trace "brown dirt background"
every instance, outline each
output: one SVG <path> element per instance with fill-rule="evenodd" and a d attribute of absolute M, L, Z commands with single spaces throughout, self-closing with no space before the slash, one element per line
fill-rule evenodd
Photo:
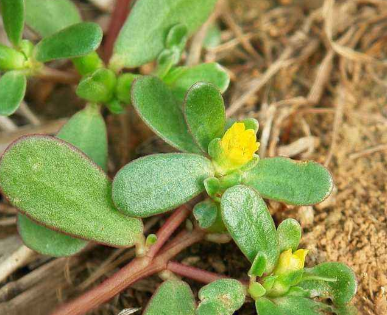
<path fill-rule="evenodd" d="M 261 156 L 287 155 L 297 159 L 312 159 L 326 165 L 332 172 L 336 187 L 331 197 L 322 204 L 312 207 L 294 208 L 271 202 L 270 207 L 277 223 L 289 216 L 301 221 L 304 231 L 302 246 L 311 250 L 307 262 L 309 266 L 326 261 L 341 261 L 353 268 L 359 282 L 358 293 L 354 301 L 360 314 L 387 315 L 386 291 L 387 287 L 387 250 L 386 245 L 387 217 L 387 70 L 387 1 L 381 0 L 259 0 L 230 0 L 221 2 L 213 18 L 222 30 L 220 44 L 211 48 L 203 48 L 202 41 L 206 26 L 190 42 L 182 63 L 194 64 L 200 61 L 217 61 L 228 69 L 231 77 L 231 86 L 225 95 L 229 114 L 235 117 L 254 116 L 260 121 Z M 134 253 L 130 250 L 120 250 L 96 246 L 75 257 L 54 259 L 37 255 L 0 284 L 0 314 L 46 314 L 59 302 L 76 295 L 106 278 L 131 258 Z M 41 126 L 35 126 L 24 112 L 12 118 L 18 130 L 0 132 L 0 145 L 4 146 L 13 138 L 25 133 L 38 132 L 54 133 L 65 118 L 83 106 L 75 96 L 73 87 L 48 81 L 30 80 L 27 103 L 40 120 Z M 106 113 L 111 149 L 110 171 L 112 175 L 131 158 L 152 152 L 167 151 L 171 149 L 154 137 L 130 110 L 125 115 L 115 117 Z M 188 264 L 236 277 L 244 277 L 249 265 L 233 244 L 219 245 L 208 243 L 201 243 L 180 254 L 178 259 Z M 117 314 L 123 309 L 143 307 L 161 280 L 157 276 L 139 282 L 92 314 Z M 0 241 L 17 233 L 14 222 L 15 210 L 3 201 L 0 205 Z M 98 22 L 106 29 L 109 13 L 86 1 L 76 1 L 84 17 Z M 237 314 L 243 315 L 255 314 L 251 303 L 247 303 Z M 162 224 L 163 218 L 148 220 L 151 232 Z M 154 65 L 146 65 L 140 69 L 140 73 L 149 73 Z M 56 62 L 53 66 L 66 70 L 71 65 Z M 190 281 L 195 292 L 201 286 Z M 0 254 L 7 249 L 0 248 Z"/>

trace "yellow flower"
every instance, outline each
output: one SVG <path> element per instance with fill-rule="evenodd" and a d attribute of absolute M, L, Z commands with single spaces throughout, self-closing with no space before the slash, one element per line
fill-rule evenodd
<path fill-rule="evenodd" d="M 256 140 L 255 130 L 251 129 L 246 129 L 244 123 L 234 123 L 231 128 L 228 129 L 221 140 L 221 146 L 224 153 L 224 157 L 228 160 L 229 164 L 238 167 L 243 165 L 253 159 L 254 153 L 259 149 L 259 144 Z"/>
<path fill-rule="evenodd" d="M 274 271 L 275 276 L 276 275 L 281 275 L 290 272 L 300 270 L 304 268 L 305 260 L 306 257 L 308 253 L 308 250 L 302 249 L 297 250 L 293 254 L 291 249 L 290 249 L 281 253 L 280 257 L 279 258 L 278 264 Z"/>

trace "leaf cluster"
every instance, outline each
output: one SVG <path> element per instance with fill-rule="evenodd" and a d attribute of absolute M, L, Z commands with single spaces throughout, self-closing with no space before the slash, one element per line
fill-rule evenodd
<path fill-rule="evenodd" d="M 276 227 L 264 199 L 297 206 L 318 204 L 328 197 L 333 187 L 333 180 L 328 170 L 314 161 L 296 161 L 284 157 L 260 158 L 256 153 L 259 145 L 256 141 L 259 124 L 255 119 L 248 118 L 237 122 L 227 119 L 222 94 L 230 84 L 227 72 L 215 62 L 191 67 L 178 66 L 187 40 L 208 17 L 215 4 L 215 0 L 138 0 L 114 45 L 114 54 L 106 66 L 96 51 L 102 41 L 102 31 L 97 24 L 82 21 L 77 9 L 68 0 L 0 0 L 4 25 L 12 47 L 0 46 L 0 70 L 5 72 L 0 81 L 0 115 L 10 115 L 16 111 L 25 94 L 27 76 L 38 74 L 51 60 L 70 59 L 82 77 L 76 94 L 90 103 L 83 110 L 74 115 L 55 137 L 39 135 L 22 137 L 9 146 L 0 161 L 0 188 L 9 201 L 20 210 L 18 217 L 19 233 L 27 246 L 43 254 L 54 256 L 69 256 L 81 251 L 91 241 L 111 246 L 148 248 L 158 240 L 154 235 L 144 237 L 142 219 L 170 211 L 204 193 L 206 198 L 194 206 L 195 227 L 209 233 L 226 234 L 232 238 L 251 265 L 249 286 L 234 279 L 220 279 L 200 289 L 198 306 L 188 285 L 180 280 L 166 280 L 155 293 L 144 314 L 194 315 L 232 314 L 242 306 L 247 296 L 253 298 L 259 315 L 316 315 L 325 313 L 350 314 L 348 304 L 356 292 L 356 278 L 348 266 L 338 263 L 324 263 L 311 268 L 295 267 L 284 258 L 296 253 L 301 237 L 301 228 L 297 221 L 288 218 Z M 131 103 L 144 122 L 162 139 L 180 152 L 145 156 L 126 164 L 111 181 L 107 175 L 107 149 L 106 126 L 101 113 L 101 104 L 117 115 Z M 157 65 L 152 75 L 142 76 L 134 72 L 123 72 L 123 68 L 135 68 L 152 61 Z M 23 40 L 22 35 L 25 22 L 43 38 L 36 44 Z M 314 301 L 315 297 L 332 300 L 332 304 Z"/>

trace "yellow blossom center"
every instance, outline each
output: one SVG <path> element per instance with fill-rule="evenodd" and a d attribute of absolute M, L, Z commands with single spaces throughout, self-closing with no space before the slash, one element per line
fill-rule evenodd
<path fill-rule="evenodd" d="M 221 146 L 226 157 L 232 164 L 236 165 L 241 166 L 253 159 L 253 155 L 259 149 L 259 144 L 256 140 L 255 130 L 251 129 L 246 129 L 244 123 L 234 123 L 231 128 L 228 129 L 224 135 L 221 141 Z"/>
<path fill-rule="evenodd" d="M 281 253 L 276 269 L 274 270 L 274 274 L 277 275 L 285 274 L 286 273 L 300 270 L 304 268 L 305 260 L 306 257 L 308 253 L 308 250 L 302 249 L 297 250 L 293 254 L 291 249 L 290 249 Z"/>

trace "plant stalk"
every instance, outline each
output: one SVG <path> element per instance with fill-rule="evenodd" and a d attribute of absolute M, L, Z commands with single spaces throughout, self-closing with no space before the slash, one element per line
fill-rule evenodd
<path fill-rule="evenodd" d="M 101 304 L 106 302 L 125 289 L 140 279 L 149 276 L 167 269 L 167 265 L 170 260 L 183 250 L 188 247 L 204 238 L 205 233 L 200 230 L 193 230 L 192 232 L 184 231 L 178 234 L 170 243 L 166 248 L 159 253 L 160 250 L 171 235 L 180 225 L 190 213 L 188 207 L 183 206 L 176 210 L 160 229 L 157 234 L 158 238 L 157 242 L 152 246 L 144 257 L 137 257 L 110 278 L 106 280 L 96 287 L 70 302 L 61 306 L 51 314 L 54 315 L 81 315 L 97 307 Z"/>
<path fill-rule="evenodd" d="M 156 243 L 152 246 L 150 248 L 146 255 L 148 258 L 153 258 L 164 245 L 165 243 L 170 237 L 173 233 L 180 225 L 189 215 L 190 211 L 187 206 L 183 205 L 173 212 L 173 213 L 158 232 L 157 235 L 157 239 Z"/>
<path fill-rule="evenodd" d="M 81 315 L 86 313 L 97 307 L 101 304 L 106 302 L 135 282 L 145 277 L 149 276 L 167 269 L 168 261 L 189 246 L 203 239 L 204 232 L 199 230 L 195 230 L 191 232 L 187 232 L 186 236 L 181 239 L 181 241 L 167 251 L 162 253 L 154 258 L 144 257 L 134 259 L 133 261 L 119 271 L 110 278 L 106 280 L 96 287 L 70 302 L 60 307 L 51 314 L 54 315 Z"/>
<path fill-rule="evenodd" d="M 109 27 L 104 46 L 104 53 L 103 54 L 106 65 L 112 56 L 114 44 L 122 27 L 123 26 L 130 11 L 131 0 L 117 0 L 114 10 L 111 16 Z"/>
<path fill-rule="evenodd" d="M 195 280 L 196 281 L 207 284 L 220 279 L 228 278 L 228 277 L 218 274 L 210 272 L 197 268 L 190 266 L 184 265 L 180 263 L 172 261 L 170 261 L 167 265 L 167 270 L 168 270 L 180 276 Z"/>

